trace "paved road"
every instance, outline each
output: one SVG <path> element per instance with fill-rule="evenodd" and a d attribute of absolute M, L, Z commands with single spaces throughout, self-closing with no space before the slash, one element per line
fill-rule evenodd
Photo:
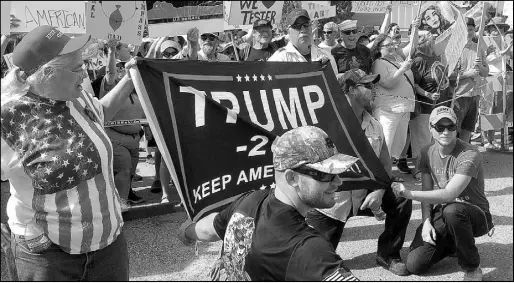
<path fill-rule="evenodd" d="M 170 214 L 130 221 L 125 224 L 125 232 L 129 246 L 130 260 L 130 281 L 202 281 L 209 280 L 208 273 L 219 251 L 220 243 L 200 243 L 197 257 L 192 249 L 181 245 L 175 237 L 176 231 L 186 217 L 184 211 Z M 486 193 L 491 205 L 491 211 L 496 227 L 494 235 L 481 237 L 476 240 L 481 257 L 485 281 L 513 281 L 513 162 L 511 153 L 484 152 L 486 185 Z M 456 258 L 448 258 L 437 264 L 427 276 L 416 276 L 398 277 L 377 266 L 374 261 L 377 239 L 382 230 L 384 224 L 371 217 L 353 217 L 347 225 L 337 251 L 345 261 L 346 264 L 360 280 L 371 281 L 461 281 L 463 275 L 458 266 Z M 152 166 L 142 162 L 138 165 L 138 170 L 145 180 L 135 183 L 136 191 L 147 199 L 147 203 L 160 201 L 160 196 L 149 192 L 153 171 Z M 408 247 L 413 238 L 416 227 L 421 223 L 420 203 L 414 202 L 412 218 L 408 229 L 402 256 L 405 258 Z M 2 183 L 1 195 L 2 223 L 6 221 L 5 206 L 8 196 L 8 183 Z M 414 187 L 412 175 L 403 175 L 408 186 Z M 2 281 L 8 280 L 3 260 L 2 259 L 1 276 Z"/>

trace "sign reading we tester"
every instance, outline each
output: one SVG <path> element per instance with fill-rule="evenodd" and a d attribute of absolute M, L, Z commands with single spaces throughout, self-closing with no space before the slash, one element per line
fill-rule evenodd
<path fill-rule="evenodd" d="M 272 24 L 276 24 L 280 22 L 282 15 L 282 9 L 285 1 L 230 1 L 230 12 L 228 20 L 228 24 L 233 25 L 249 25 L 253 24 L 256 20 L 264 19 L 269 20 Z"/>

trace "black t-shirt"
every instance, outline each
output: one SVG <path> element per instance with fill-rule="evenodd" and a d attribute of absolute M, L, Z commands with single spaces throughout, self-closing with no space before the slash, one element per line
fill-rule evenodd
<path fill-rule="evenodd" d="M 339 73 L 343 73 L 351 69 L 358 68 L 362 70 L 368 74 L 371 72 L 372 61 L 369 49 L 365 46 L 358 44 L 352 49 L 348 49 L 342 46 L 337 46 L 332 49 L 331 52 L 335 59 L 337 64 Z"/>
<path fill-rule="evenodd" d="M 318 232 L 305 223 L 305 218 L 294 208 L 279 201 L 274 195 L 274 190 L 261 190 L 245 194 L 239 198 L 215 217 L 214 222 L 214 228 L 220 238 L 224 240 L 222 257 L 223 267 L 221 273 L 225 275 L 227 280 L 234 281 L 248 280 L 255 281 L 320 281 L 326 279 L 336 279 L 340 281 L 354 279 L 353 275 L 343 266 L 343 262 L 330 243 Z"/>
<path fill-rule="evenodd" d="M 440 57 L 436 55 L 428 56 L 419 52 L 417 52 L 414 57 L 411 69 L 414 75 L 414 82 L 420 86 L 424 90 L 428 92 L 433 93 L 437 91 L 439 82 L 444 71 L 445 66 L 442 63 Z M 445 101 L 451 98 L 451 90 L 448 86 L 448 81 L 445 77 L 440 89 L 440 97 L 437 102 Z M 421 114 L 430 114 L 434 107 L 423 103 L 421 103 Z M 431 104 L 434 102 L 430 98 L 417 94 L 416 93 L 416 99 Z M 450 105 L 444 104 L 446 106 Z"/>

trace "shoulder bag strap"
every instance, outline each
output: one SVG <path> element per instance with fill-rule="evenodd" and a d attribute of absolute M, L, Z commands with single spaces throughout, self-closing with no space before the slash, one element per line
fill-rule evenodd
<path fill-rule="evenodd" d="M 409 84 L 410 84 L 414 91 L 414 94 L 415 92 L 416 94 L 414 85 L 408 76 L 404 73 L 403 74 L 404 76 L 407 80 Z M 394 66 L 398 69 L 400 68 L 394 63 L 389 60 L 384 58 L 379 58 L 389 63 Z"/>

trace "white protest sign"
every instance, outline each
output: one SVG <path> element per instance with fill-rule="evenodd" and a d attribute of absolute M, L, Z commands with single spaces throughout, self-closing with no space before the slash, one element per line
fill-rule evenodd
<path fill-rule="evenodd" d="M 145 1 L 101 1 L 89 1 L 87 5 L 87 31 L 92 37 L 102 39 L 111 39 L 113 38 L 125 43 L 139 45 L 141 44 L 147 14 Z"/>
<path fill-rule="evenodd" d="M 352 8 L 351 12 L 358 13 L 383 13 L 386 11 L 386 7 L 389 5 L 389 1 L 352 1 Z"/>
<path fill-rule="evenodd" d="M 84 34 L 86 31 L 86 27 L 85 6 L 83 2 L 65 1 L 61 2 L 57 1 L 11 1 L 11 12 L 16 18 L 20 20 L 18 27 L 11 28 L 11 33 L 26 33 L 40 26 L 45 25 L 53 26 L 65 34 Z"/>
<path fill-rule="evenodd" d="M 336 7 L 334 6 L 325 6 L 312 2 L 309 1 L 303 5 L 302 6 L 308 13 L 311 20 L 316 20 L 333 17 L 336 16 Z"/>
<path fill-rule="evenodd" d="M 252 25 L 237 25 L 239 24 L 233 25 L 229 24 L 228 21 L 229 18 L 231 5 L 232 1 L 223 1 L 223 6 L 224 26 L 224 30 L 231 30 L 238 29 L 247 30 L 252 27 L 254 26 Z"/>
<path fill-rule="evenodd" d="M 230 12 L 228 20 L 228 24 L 233 25 L 251 25 L 255 21 L 260 19 L 264 19 L 268 20 L 273 24 L 278 24 L 281 20 L 284 1 L 230 1 Z"/>
<path fill-rule="evenodd" d="M 413 6 L 420 5 L 421 1 L 391 1 L 392 6 Z"/>
<path fill-rule="evenodd" d="M 5 35 L 10 34 L 10 17 L 11 1 L 1 1 L 1 34 Z"/>
<path fill-rule="evenodd" d="M 10 54 L 6 54 L 3 56 L 9 70 L 10 70 L 15 66 L 12 61 L 12 53 L 8 53 Z"/>

